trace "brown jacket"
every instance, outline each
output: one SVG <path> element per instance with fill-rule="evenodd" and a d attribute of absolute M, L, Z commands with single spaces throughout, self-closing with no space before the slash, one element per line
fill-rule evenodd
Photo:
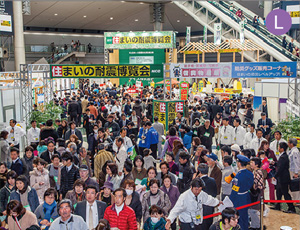
<path fill-rule="evenodd" d="M 105 150 L 100 150 L 94 160 L 94 174 L 97 178 L 99 181 L 99 174 L 102 170 L 102 168 L 105 163 L 105 162 L 109 160 L 114 161 L 114 157 L 113 157 L 112 153 Z"/>
<path fill-rule="evenodd" d="M 222 173 L 220 169 L 217 165 L 215 165 L 209 176 L 210 177 L 214 178 L 217 186 L 217 195 L 220 195 L 221 187 L 222 177 Z"/>
<path fill-rule="evenodd" d="M 65 197 L 66 199 L 70 199 L 72 202 L 73 206 L 79 202 L 85 200 L 86 197 L 85 192 L 86 191 L 83 191 L 82 198 L 82 199 L 77 201 L 76 194 L 74 190 L 74 189 L 67 192 Z"/>
<path fill-rule="evenodd" d="M 85 99 L 81 102 L 82 110 L 82 114 L 86 113 L 87 105 L 88 107 L 89 101 L 86 99 Z"/>
<path fill-rule="evenodd" d="M 36 215 L 30 211 L 26 210 L 25 214 L 23 216 L 19 221 L 20 225 L 21 225 L 21 229 L 26 229 L 33 225 L 39 226 Z M 8 219 L 8 229 L 11 230 L 15 230 L 19 229 L 16 223 L 17 222 L 13 220 L 12 216 L 9 216 Z"/>

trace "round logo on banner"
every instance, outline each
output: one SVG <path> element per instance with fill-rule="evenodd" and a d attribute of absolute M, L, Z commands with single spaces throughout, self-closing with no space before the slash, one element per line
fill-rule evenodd
<path fill-rule="evenodd" d="M 282 35 L 286 33 L 290 30 L 292 24 L 292 20 L 289 14 L 289 13 L 284 10 L 280 9 L 277 9 L 272 11 L 267 15 L 266 20 L 266 26 L 268 30 L 272 33 L 276 35 Z"/>

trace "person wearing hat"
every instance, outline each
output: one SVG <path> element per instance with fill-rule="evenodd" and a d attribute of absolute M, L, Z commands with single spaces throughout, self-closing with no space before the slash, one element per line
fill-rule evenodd
<path fill-rule="evenodd" d="M 207 154 L 205 158 L 207 162 L 209 168 L 208 169 L 208 177 L 210 177 L 214 178 L 217 186 L 217 195 L 220 195 L 221 187 L 222 177 L 222 173 L 220 169 L 217 165 L 218 158 L 216 154 L 212 153 L 211 154 Z"/>
<path fill-rule="evenodd" d="M 114 186 L 112 182 L 108 181 L 105 181 L 103 185 L 100 189 L 102 190 L 100 191 L 102 192 L 98 193 L 97 198 L 99 201 L 103 201 L 108 206 L 112 205 L 114 202 L 114 198 L 113 194 L 112 194 L 114 190 L 113 187 Z"/>
<path fill-rule="evenodd" d="M 90 230 L 95 229 L 99 222 L 99 220 L 103 218 L 105 210 L 107 207 L 106 203 L 102 201 L 96 200 L 97 190 L 95 186 L 91 185 L 90 185 L 86 187 L 86 200 L 77 203 L 74 213 L 82 217 L 88 226 Z"/>
<path fill-rule="evenodd" d="M 50 230 L 64 229 L 81 230 L 85 230 L 89 229 L 89 228 L 83 218 L 80 216 L 73 214 L 73 208 L 71 200 L 67 199 L 61 200 L 58 206 L 58 212 L 60 216 L 53 221 L 49 229 Z"/>
<path fill-rule="evenodd" d="M 84 182 L 85 180 L 85 187 L 89 186 L 90 185 L 95 186 L 98 193 L 100 191 L 99 186 L 99 185 L 96 181 L 96 180 L 90 177 L 89 174 L 89 169 L 87 165 L 81 165 L 79 168 L 79 173 L 80 177 Z"/>
<path fill-rule="evenodd" d="M 235 173 L 236 172 L 238 171 L 237 163 L 236 158 L 237 160 L 238 153 L 239 155 L 241 150 L 240 148 L 237 144 L 233 144 L 230 148 L 231 148 L 231 152 L 233 157 L 232 160 L 232 167 Z"/>
<path fill-rule="evenodd" d="M 236 175 L 234 179 L 232 181 L 232 189 L 230 197 L 230 199 L 233 203 L 234 207 L 238 207 L 252 203 L 251 202 L 250 193 L 248 192 L 252 187 L 254 182 L 254 178 L 253 173 L 246 169 L 246 166 L 250 163 L 250 159 L 243 155 L 239 154 L 237 156 L 237 164 L 239 171 Z M 242 230 L 248 230 L 248 208 L 244 208 L 244 209 L 239 210 L 240 215 L 239 224 L 240 225 Z"/>
<path fill-rule="evenodd" d="M 118 124 L 114 120 L 114 115 L 110 114 L 107 118 L 107 122 L 105 123 L 104 128 L 106 130 L 108 130 L 109 136 L 114 140 L 120 133 L 120 128 Z"/>
<path fill-rule="evenodd" d="M 282 138 L 282 133 L 280 131 L 276 131 L 275 130 L 274 135 L 275 140 L 270 143 L 270 148 L 276 155 L 277 160 L 278 160 L 280 155 L 279 152 L 279 144 L 283 142 L 286 143 L 288 142 Z"/>
<path fill-rule="evenodd" d="M 229 125 L 229 119 L 227 118 L 223 118 L 222 120 L 223 126 L 221 126 L 218 135 L 218 139 L 220 147 L 221 149 L 224 145 L 231 146 L 233 143 L 233 136 L 234 130 L 233 132 L 233 127 Z"/>
<path fill-rule="evenodd" d="M 180 192 L 181 193 L 182 193 L 189 189 L 192 181 L 193 176 L 196 171 L 194 167 L 190 163 L 190 155 L 188 154 L 184 151 L 183 151 L 179 153 L 179 173 L 178 175 L 177 186 Z"/>
<path fill-rule="evenodd" d="M 82 134 L 80 130 L 78 129 L 76 129 L 76 122 L 74 121 L 72 121 L 69 123 L 70 129 L 66 132 L 65 137 L 65 141 L 69 140 L 71 135 L 73 134 L 76 135 L 81 142 L 78 146 L 80 148 L 82 146 L 83 140 Z"/>

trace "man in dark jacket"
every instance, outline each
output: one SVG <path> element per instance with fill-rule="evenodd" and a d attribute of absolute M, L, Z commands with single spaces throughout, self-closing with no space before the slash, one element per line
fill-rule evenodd
<path fill-rule="evenodd" d="M 55 150 L 55 143 L 52 141 L 48 141 L 47 144 L 47 150 L 41 153 L 40 159 L 41 158 L 47 162 L 49 164 L 51 164 L 51 158 L 54 154 L 58 154 L 60 157 L 60 153 Z"/>
<path fill-rule="evenodd" d="M 81 147 L 83 142 L 83 139 L 81 131 L 78 129 L 76 129 L 76 125 L 75 121 L 71 121 L 70 124 L 70 129 L 66 132 L 65 136 L 65 140 L 69 140 L 71 135 L 74 134 L 76 135 L 81 142 L 78 147 Z"/>
<path fill-rule="evenodd" d="M 257 128 L 261 128 L 263 131 L 263 137 L 267 138 L 265 137 L 270 134 L 272 126 L 273 126 L 273 123 L 271 119 L 267 117 L 265 113 L 261 113 L 261 119 L 258 120 Z"/>
<path fill-rule="evenodd" d="M 212 140 L 215 134 L 214 129 L 210 124 L 210 120 L 206 119 L 204 125 L 200 126 L 198 130 L 198 134 L 200 138 L 201 142 L 201 144 L 205 146 L 211 153 L 212 149 Z"/>
<path fill-rule="evenodd" d="M 41 129 L 40 136 L 40 140 L 44 140 L 49 137 L 52 137 L 54 139 L 55 143 L 56 141 L 59 137 L 57 132 L 53 126 L 53 122 L 51 119 L 46 121 L 46 125 L 45 127 Z"/>
<path fill-rule="evenodd" d="M 118 122 L 117 124 L 114 120 L 113 121 L 114 117 L 111 113 L 107 118 L 108 122 L 106 124 L 105 122 L 104 128 L 105 130 L 108 129 L 109 134 L 112 139 L 114 140 L 120 133 L 120 128 L 118 124 Z"/>
<path fill-rule="evenodd" d="M 77 99 L 77 101 L 79 108 L 77 119 L 77 126 L 80 127 L 81 125 L 81 120 L 82 112 L 82 108 L 80 96 L 78 96 Z"/>
<path fill-rule="evenodd" d="M 121 118 L 119 122 L 119 125 L 120 129 L 127 126 L 130 121 L 127 119 L 126 120 L 126 115 L 123 113 L 121 116 Z"/>
<path fill-rule="evenodd" d="M 205 184 L 205 188 L 202 190 L 205 192 L 209 195 L 216 197 L 217 195 L 217 186 L 215 181 L 214 178 L 210 177 L 208 177 L 208 168 L 207 164 L 201 163 L 198 167 L 198 176 L 203 180 Z M 209 218 L 202 221 L 204 222 L 201 224 L 201 229 L 209 229 L 213 222 L 213 218 Z M 203 205 L 203 216 L 206 216 L 214 213 L 214 207 Z"/>
<path fill-rule="evenodd" d="M 210 116 L 211 123 L 215 117 L 216 117 L 217 113 L 222 113 L 222 107 L 219 105 L 220 101 L 218 98 L 215 102 L 216 103 L 212 105 L 211 108 L 211 118 Z"/>
<path fill-rule="evenodd" d="M 221 187 L 222 177 L 222 173 L 220 169 L 216 164 L 216 162 L 218 159 L 217 155 L 213 153 L 209 154 L 207 154 L 205 158 L 206 158 L 209 169 L 208 176 L 214 178 L 215 181 L 217 186 L 217 195 L 220 195 Z"/>
<path fill-rule="evenodd" d="M 77 120 L 78 114 L 79 114 L 83 111 L 80 108 L 79 104 L 78 103 L 75 99 L 75 97 L 73 97 L 71 102 L 69 103 L 68 108 L 68 114 L 70 117 L 70 121 L 74 121 L 77 122 Z"/>
<path fill-rule="evenodd" d="M 201 114 L 198 110 L 197 112 L 197 108 L 195 106 L 193 109 L 193 113 L 191 115 L 191 122 L 190 126 L 192 127 L 194 125 L 195 121 L 196 118 L 200 119 L 201 115 Z"/>
<path fill-rule="evenodd" d="M 277 200 L 281 200 L 283 194 L 285 200 L 292 200 L 292 199 L 289 193 L 290 176 L 289 167 L 290 166 L 289 162 L 289 158 L 286 152 L 288 148 L 288 144 L 286 142 L 283 142 L 279 143 L 279 150 L 280 156 L 277 162 L 275 177 L 277 181 L 276 192 Z M 289 207 L 287 212 L 292 213 L 296 213 L 295 207 L 292 203 L 288 203 L 288 207 Z M 280 210 L 280 203 L 277 203 L 275 207 L 276 210 Z"/>
<path fill-rule="evenodd" d="M 65 166 L 61 169 L 61 173 L 60 186 L 61 184 L 60 191 L 60 199 L 64 198 L 66 194 L 68 191 L 73 189 L 74 182 L 78 179 L 80 178 L 79 173 L 78 167 L 76 166 L 72 163 L 73 159 L 73 156 L 71 155 L 72 154 L 67 152 L 62 155 L 62 161 L 64 165 Z"/>
<path fill-rule="evenodd" d="M 136 115 L 140 117 L 142 117 L 142 108 L 140 99 L 137 99 L 133 107 L 133 110 L 136 111 Z"/>
<path fill-rule="evenodd" d="M 194 165 L 193 167 L 190 163 L 189 157 L 190 158 L 189 154 L 183 151 L 184 152 L 179 153 L 179 163 L 180 161 L 179 170 L 179 175 L 177 183 L 177 186 L 181 194 L 189 189 L 192 181 L 193 173 L 194 175 L 195 171 Z"/>

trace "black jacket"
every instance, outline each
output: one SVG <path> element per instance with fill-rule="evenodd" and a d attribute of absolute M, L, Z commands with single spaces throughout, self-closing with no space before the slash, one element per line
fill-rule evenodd
<path fill-rule="evenodd" d="M 183 165 L 181 163 L 179 166 L 179 177 L 177 181 L 177 186 L 179 190 L 180 193 L 182 193 L 186 191 L 190 188 L 190 185 L 192 181 L 193 174 L 195 173 L 195 169 L 194 166 L 191 166 L 190 161 L 187 161 L 187 163 Z"/>
<path fill-rule="evenodd" d="M 9 188 L 7 183 L 0 191 L 0 211 L 1 213 L 6 210 L 6 207 L 8 203 L 8 200 L 10 196 L 11 192 L 15 190 L 15 186 L 11 191 Z"/>
<path fill-rule="evenodd" d="M 142 206 L 141 202 L 139 198 L 139 194 L 137 192 L 133 192 L 132 197 L 131 204 L 130 202 L 129 207 L 131 207 L 134 211 L 136 215 L 137 222 L 141 222 L 142 216 Z"/>
<path fill-rule="evenodd" d="M 73 189 L 73 185 L 76 180 L 80 178 L 79 173 L 78 167 L 73 164 L 68 173 L 67 168 L 65 165 L 61 170 L 61 180 L 60 185 L 61 183 L 60 191 L 64 198 L 68 191 Z"/>
<path fill-rule="evenodd" d="M 113 133 L 112 139 L 113 137 L 113 139 L 117 137 L 118 135 L 119 137 L 120 132 L 120 128 L 118 124 L 119 123 L 117 123 L 114 121 L 110 122 L 112 123 L 109 122 L 105 123 L 104 128 L 105 129 L 107 129 L 108 128 L 110 133 Z"/>
<path fill-rule="evenodd" d="M 57 129 L 57 133 L 59 137 L 60 138 L 64 138 L 66 133 L 68 129 L 68 126 L 66 126 L 64 127 L 60 125 Z"/>
<path fill-rule="evenodd" d="M 40 156 L 40 158 L 41 158 L 47 162 L 49 164 L 51 164 L 51 159 L 49 153 L 49 151 L 47 150 L 43 152 L 42 152 Z M 54 154 L 58 154 L 60 157 L 60 153 L 55 150 L 54 149 Z"/>
<path fill-rule="evenodd" d="M 57 132 L 54 127 L 51 127 L 47 126 L 43 128 L 42 129 L 40 133 L 40 140 L 43 140 L 49 137 L 52 137 L 56 143 L 57 138 L 59 137 Z"/>
<path fill-rule="evenodd" d="M 82 112 L 82 110 L 80 110 L 80 107 L 77 101 L 72 101 L 68 106 L 68 114 L 71 115 L 76 116 L 74 115 L 81 114 Z"/>
<path fill-rule="evenodd" d="M 290 179 L 289 164 L 289 158 L 286 152 L 284 152 L 279 158 L 278 162 L 277 160 L 277 165 L 276 169 L 275 178 L 277 179 L 278 183 L 290 183 Z"/>
<path fill-rule="evenodd" d="M 81 216 L 84 220 L 84 221 L 88 223 L 88 220 L 86 220 L 86 211 L 87 201 L 80 201 L 82 202 L 78 202 L 75 209 L 75 214 Z M 104 213 L 107 207 L 106 203 L 105 203 L 101 201 L 96 200 L 97 205 L 98 217 L 98 221 L 99 223 L 100 219 L 103 219 L 104 215 Z"/>
<path fill-rule="evenodd" d="M 264 137 L 269 134 L 270 134 L 271 130 L 271 128 L 273 125 L 272 120 L 268 118 L 266 118 L 266 124 L 264 124 L 270 127 L 266 128 L 266 130 L 262 129 L 263 131 L 263 135 Z M 258 120 L 257 128 L 260 128 L 261 125 L 263 125 L 263 120 L 261 119 Z"/>
<path fill-rule="evenodd" d="M 207 149 L 211 149 L 212 144 L 212 140 L 215 134 L 214 128 L 211 126 L 210 125 L 208 129 L 206 129 L 204 125 L 203 125 L 199 127 L 198 131 L 198 135 L 200 138 L 202 146 L 203 144 Z M 208 135 L 209 133 L 209 137 Z"/>

